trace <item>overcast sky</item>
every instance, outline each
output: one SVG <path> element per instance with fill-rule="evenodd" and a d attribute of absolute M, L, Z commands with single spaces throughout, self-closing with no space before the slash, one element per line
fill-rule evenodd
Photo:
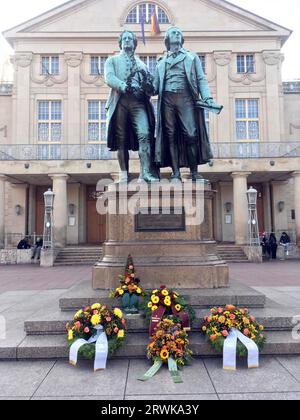
<path fill-rule="evenodd" d="M 231 2 L 245 9 L 253 12 L 274 22 L 293 30 L 294 32 L 284 47 L 285 61 L 283 65 L 283 76 L 284 80 L 290 80 L 300 77 L 300 0 L 231 0 Z M 2 0 L 3 3 L 0 14 L 0 33 L 9 28 L 17 25 L 67 1 L 61 0 Z M 1 64 L 13 52 L 0 34 L 0 78 L 1 76 Z"/>

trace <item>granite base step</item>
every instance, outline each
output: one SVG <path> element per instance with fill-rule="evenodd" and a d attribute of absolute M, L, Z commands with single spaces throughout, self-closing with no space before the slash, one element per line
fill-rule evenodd
<path fill-rule="evenodd" d="M 235 282 L 231 282 L 229 288 L 215 289 L 194 289 L 190 290 L 186 289 L 176 290 L 183 296 L 187 296 L 191 305 L 196 308 L 205 308 L 215 306 L 223 306 L 227 304 L 232 304 L 236 306 L 251 308 L 264 308 L 266 301 L 266 297 L 261 293 L 243 284 Z M 118 305 L 118 301 L 113 302 L 108 296 L 109 292 L 106 290 L 93 290 L 90 281 L 87 281 L 73 287 L 68 293 L 60 299 L 59 304 L 61 310 L 75 312 L 79 309 L 97 302 L 110 305 Z"/>
<path fill-rule="evenodd" d="M 66 334 L 65 324 L 72 320 L 72 314 L 70 312 L 50 311 L 48 313 L 43 311 L 43 313 L 39 313 L 30 319 L 26 319 L 24 327 L 27 335 L 53 335 Z M 251 314 L 255 316 L 260 324 L 264 325 L 266 331 L 290 331 L 294 328 L 293 321 L 294 311 L 283 307 L 268 307 L 270 308 L 252 309 Z M 149 328 L 149 323 L 142 314 L 126 316 L 128 331 L 133 332 L 147 332 Z M 203 318 L 209 314 L 209 308 L 205 309 L 196 309 L 196 316 L 191 329 L 198 332 L 203 324 Z"/>
<path fill-rule="evenodd" d="M 52 336 L 27 336 L 21 344 L 16 349 L 16 359 L 20 360 L 45 359 L 68 359 L 68 354 L 66 337 L 61 335 L 54 335 Z M 294 340 L 290 332 L 283 331 L 281 332 L 266 332 L 267 342 L 261 355 L 300 355 L 300 340 Z M 119 350 L 115 357 L 124 359 L 133 358 L 144 358 L 146 353 L 146 348 L 149 341 L 147 334 L 139 333 L 129 334 L 126 338 L 126 344 L 123 348 Z M 191 347 L 195 357 L 217 356 L 221 357 L 222 355 L 213 350 L 204 337 L 198 333 L 191 333 L 190 336 Z"/>

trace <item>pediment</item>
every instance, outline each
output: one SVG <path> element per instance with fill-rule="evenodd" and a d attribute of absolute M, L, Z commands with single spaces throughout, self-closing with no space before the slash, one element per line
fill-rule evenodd
<path fill-rule="evenodd" d="M 4 37 L 9 38 L 25 33 L 73 33 L 112 32 L 119 31 L 126 17 L 126 11 L 130 10 L 139 1 L 125 0 L 73 0 L 23 24 L 5 32 Z M 154 1 L 159 4 L 169 13 L 173 24 L 179 25 L 184 31 L 211 32 L 240 32 L 267 31 L 278 32 L 278 35 L 289 36 L 290 31 L 265 19 L 244 10 L 223 0 L 184 0 L 184 9 L 181 0 Z M 136 24 L 136 32 L 140 31 L 140 26 Z"/>

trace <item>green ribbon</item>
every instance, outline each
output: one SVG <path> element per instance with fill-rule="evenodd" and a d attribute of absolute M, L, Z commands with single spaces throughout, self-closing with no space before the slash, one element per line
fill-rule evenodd
<path fill-rule="evenodd" d="M 159 370 L 162 366 L 163 365 L 163 361 L 161 359 L 160 361 L 156 361 L 150 369 L 145 373 L 143 377 L 138 380 L 141 381 L 145 381 L 143 382 L 150 380 Z"/>
<path fill-rule="evenodd" d="M 168 365 L 170 373 L 174 383 L 183 383 L 183 381 L 181 377 L 180 373 L 178 370 L 177 363 L 174 359 L 170 357 L 168 360 Z"/>

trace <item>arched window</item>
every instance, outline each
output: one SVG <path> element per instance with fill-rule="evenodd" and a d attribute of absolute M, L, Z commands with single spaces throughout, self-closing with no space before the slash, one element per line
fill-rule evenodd
<path fill-rule="evenodd" d="M 141 17 L 144 16 L 145 20 L 146 23 L 150 23 L 152 14 L 155 10 L 158 20 L 158 22 L 162 24 L 166 24 L 170 23 L 168 17 L 166 13 L 162 8 L 155 4 L 151 3 L 141 3 L 133 8 L 129 13 L 126 20 L 126 23 L 131 24 L 140 23 L 141 21 Z"/>

